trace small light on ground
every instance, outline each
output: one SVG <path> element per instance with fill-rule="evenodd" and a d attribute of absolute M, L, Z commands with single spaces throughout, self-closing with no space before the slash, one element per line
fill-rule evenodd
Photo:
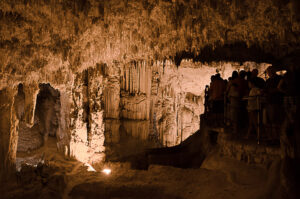
<path fill-rule="evenodd" d="M 111 169 L 104 169 L 101 171 L 107 175 L 109 175 L 111 173 Z"/>

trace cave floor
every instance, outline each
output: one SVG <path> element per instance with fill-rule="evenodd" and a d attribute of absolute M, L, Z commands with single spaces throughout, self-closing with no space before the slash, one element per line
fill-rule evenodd
<path fill-rule="evenodd" d="M 12 182 L 1 185 L 0 192 L 4 193 L 1 198 L 89 198 L 185 198 L 194 199 L 199 198 L 204 199 L 227 198 L 281 198 L 271 194 L 270 190 L 276 188 L 274 184 L 275 179 L 266 168 L 249 165 L 229 158 L 221 157 L 216 153 L 212 153 L 204 162 L 201 168 L 195 169 L 184 169 L 167 166 L 151 165 L 148 170 L 135 170 L 131 169 L 129 163 L 125 163 L 111 162 L 93 165 L 95 172 L 88 170 L 88 166 L 81 162 L 66 158 L 56 151 L 55 143 L 51 143 L 47 147 L 31 153 L 36 157 L 40 157 L 41 153 L 48 167 L 43 170 L 47 175 L 36 176 L 38 171 L 34 170 L 34 177 L 28 177 L 29 173 L 21 174 L 16 182 Z M 109 176 L 101 171 L 105 168 L 110 168 L 112 172 Z M 27 155 L 23 154 L 23 158 Z"/>
<path fill-rule="evenodd" d="M 113 164 L 105 165 L 113 170 L 109 176 L 100 172 L 87 172 L 86 169 L 79 168 L 73 175 L 69 176 L 70 180 L 69 189 L 66 190 L 65 195 L 71 198 L 196 198 L 253 198 L 259 198 L 263 191 L 261 188 L 267 182 L 267 177 L 262 169 L 257 168 L 253 169 L 242 166 L 238 168 L 234 172 L 231 168 L 226 168 L 227 170 L 222 171 L 218 168 L 211 170 L 203 168 L 195 169 L 183 169 L 166 166 L 151 165 L 148 171 L 135 170 L 131 170 L 127 164 Z M 102 170 L 96 164 L 95 169 Z"/>

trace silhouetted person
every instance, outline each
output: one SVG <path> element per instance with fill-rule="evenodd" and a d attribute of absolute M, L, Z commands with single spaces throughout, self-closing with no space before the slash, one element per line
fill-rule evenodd
<path fill-rule="evenodd" d="M 278 85 L 278 89 L 285 94 L 284 99 L 284 107 L 285 115 L 282 126 L 280 135 L 281 155 L 283 169 L 280 178 L 283 186 L 288 190 L 291 196 L 293 193 L 293 197 L 286 197 L 289 198 L 299 198 L 299 179 L 300 171 L 299 173 L 300 159 L 300 136 L 299 129 L 300 115 L 299 102 L 300 94 L 299 87 L 300 81 L 299 68 L 297 71 L 297 65 L 299 65 L 299 53 L 295 53 L 292 58 L 290 55 L 285 61 L 285 66 L 289 68 L 287 68 L 287 72 L 281 80 Z"/>
<path fill-rule="evenodd" d="M 248 131 L 246 137 L 247 139 L 254 131 L 254 133 L 258 133 L 259 123 L 259 115 L 260 107 L 259 96 L 261 96 L 262 92 L 262 90 L 256 85 L 256 81 L 253 79 L 249 81 L 249 86 L 250 90 L 248 100 L 248 104 L 247 106 L 249 123 L 248 124 Z"/>
<path fill-rule="evenodd" d="M 264 93 L 266 97 L 266 101 L 265 106 L 266 116 L 265 121 L 268 126 L 269 124 L 268 133 L 269 139 L 273 140 L 273 141 L 279 138 L 279 134 L 277 133 L 277 129 L 279 129 L 279 125 L 281 124 L 282 117 L 282 95 L 278 88 L 278 85 L 282 77 L 276 74 L 276 70 L 271 66 L 266 71 L 269 77 L 266 81 L 266 85 L 264 91 Z"/>
<path fill-rule="evenodd" d="M 251 78 L 251 74 L 252 75 L 251 71 L 247 71 L 246 74 L 246 79 L 248 82 Z"/>
<path fill-rule="evenodd" d="M 226 87 L 226 93 L 225 91 L 226 96 L 230 97 L 229 96 L 229 93 L 233 83 L 233 79 L 234 81 L 237 77 L 238 79 L 238 72 L 237 71 L 233 71 L 232 74 L 232 76 L 227 79 L 229 80 Z"/>
<path fill-rule="evenodd" d="M 232 79 L 232 83 L 237 85 L 237 91 L 238 91 L 241 102 L 240 103 L 240 108 L 238 118 L 239 116 L 239 125 L 241 128 L 246 126 L 247 120 L 247 114 L 246 105 L 247 105 L 246 101 L 242 100 L 244 98 L 242 97 L 247 97 L 249 93 L 248 82 L 249 81 L 245 80 L 246 72 L 243 70 L 242 69 L 239 73 L 238 77 L 233 80 Z"/>
<path fill-rule="evenodd" d="M 248 82 L 245 78 L 246 76 L 246 72 L 243 70 L 241 70 L 239 74 L 239 75 L 240 76 L 233 81 L 237 83 L 239 92 L 242 97 L 244 96 L 248 96 L 249 92 Z"/>
<path fill-rule="evenodd" d="M 241 96 L 239 92 L 238 86 L 236 82 L 234 82 L 237 77 L 238 79 L 238 73 L 237 71 L 233 71 L 231 80 L 228 83 L 226 90 L 226 95 L 229 102 L 228 105 L 229 103 L 228 109 L 229 107 L 230 122 L 233 128 L 233 133 L 238 133 L 239 129 L 239 118 L 241 114 L 241 109 L 242 105 L 241 100 Z"/>
<path fill-rule="evenodd" d="M 265 87 L 265 83 L 264 79 L 263 79 L 259 77 L 258 76 L 258 71 L 257 69 L 253 69 L 251 73 L 251 77 L 250 79 L 254 81 L 255 81 L 256 86 L 259 88 L 263 89 Z"/>
<path fill-rule="evenodd" d="M 294 63 L 288 63 L 290 64 L 288 68 L 287 72 L 284 76 L 280 81 L 278 85 L 278 90 L 285 94 L 283 104 L 285 112 L 285 116 L 282 127 L 280 139 L 281 144 L 283 151 L 282 155 L 286 157 L 295 158 L 295 149 L 297 148 L 296 144 L 300 144 L 294 140 L 299 140 L 299 133 L 295 135 L 295 125 L 296 115 L 299 104 L 299 98 L 300 92 L 298 87 L 300 79 L 299 71 L 297 71 Z"/>
<path fill-rule="evenodd" d="M 210 85 L 209 92 L 209 101 L 211 114 L 210 115 L 210 119 L 214 120 L 214 124 L 217 125 L 223 124 L 224 103 L 224 95 L 226 87 L 226 82 L 221 78 L 220 74 L 216 74 L 216 75 L 212 77 L 212 81 Z"/>
<path fill-rule="evenodd" d="M 209 100 L 211 101 L 213 109 L 213 112 L 223 112 L 223 107 L 224 101 L 223 103 L 225 90 L 226 88 L 226 84 L 224 80 L 220 77 L 220 74 L 216 74 L 212 79 L 214 80 L 211 83 L 209 91 Z"/>

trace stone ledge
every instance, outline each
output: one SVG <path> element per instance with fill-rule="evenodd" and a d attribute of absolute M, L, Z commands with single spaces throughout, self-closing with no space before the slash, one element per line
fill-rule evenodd
<path fill-rule="evenodd" d="M 245 162 L 249 164 L 257 164 L 268 165 L 275 160 L 280 158 L 281 151 L 280 150 L 280 146 L 273 146 L 265 144 L 257 144 L 254 140 L 250 140 L 234 139 L 232 138 L 227 134 L 221 131 L 218 131 L 219 133 L 217 140 L 217 145 L 218 143 L 219 147 L 220 154 L 229 157 L 237 159 L 237 160 Z"/>

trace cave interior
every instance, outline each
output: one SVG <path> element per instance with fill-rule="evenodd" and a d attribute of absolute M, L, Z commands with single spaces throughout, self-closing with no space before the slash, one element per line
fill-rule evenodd
<path fill-rule="evenodd" d="M 300 2 L 296 0 L 96 0 L 2 0 L 0 4 L 0 184 L 1 198 L 194 198 L 259 198 L 292 199 L 300 198 L 299 188 L 300 180 L 300 113 L 299 109 L 300 33 Z"/>

